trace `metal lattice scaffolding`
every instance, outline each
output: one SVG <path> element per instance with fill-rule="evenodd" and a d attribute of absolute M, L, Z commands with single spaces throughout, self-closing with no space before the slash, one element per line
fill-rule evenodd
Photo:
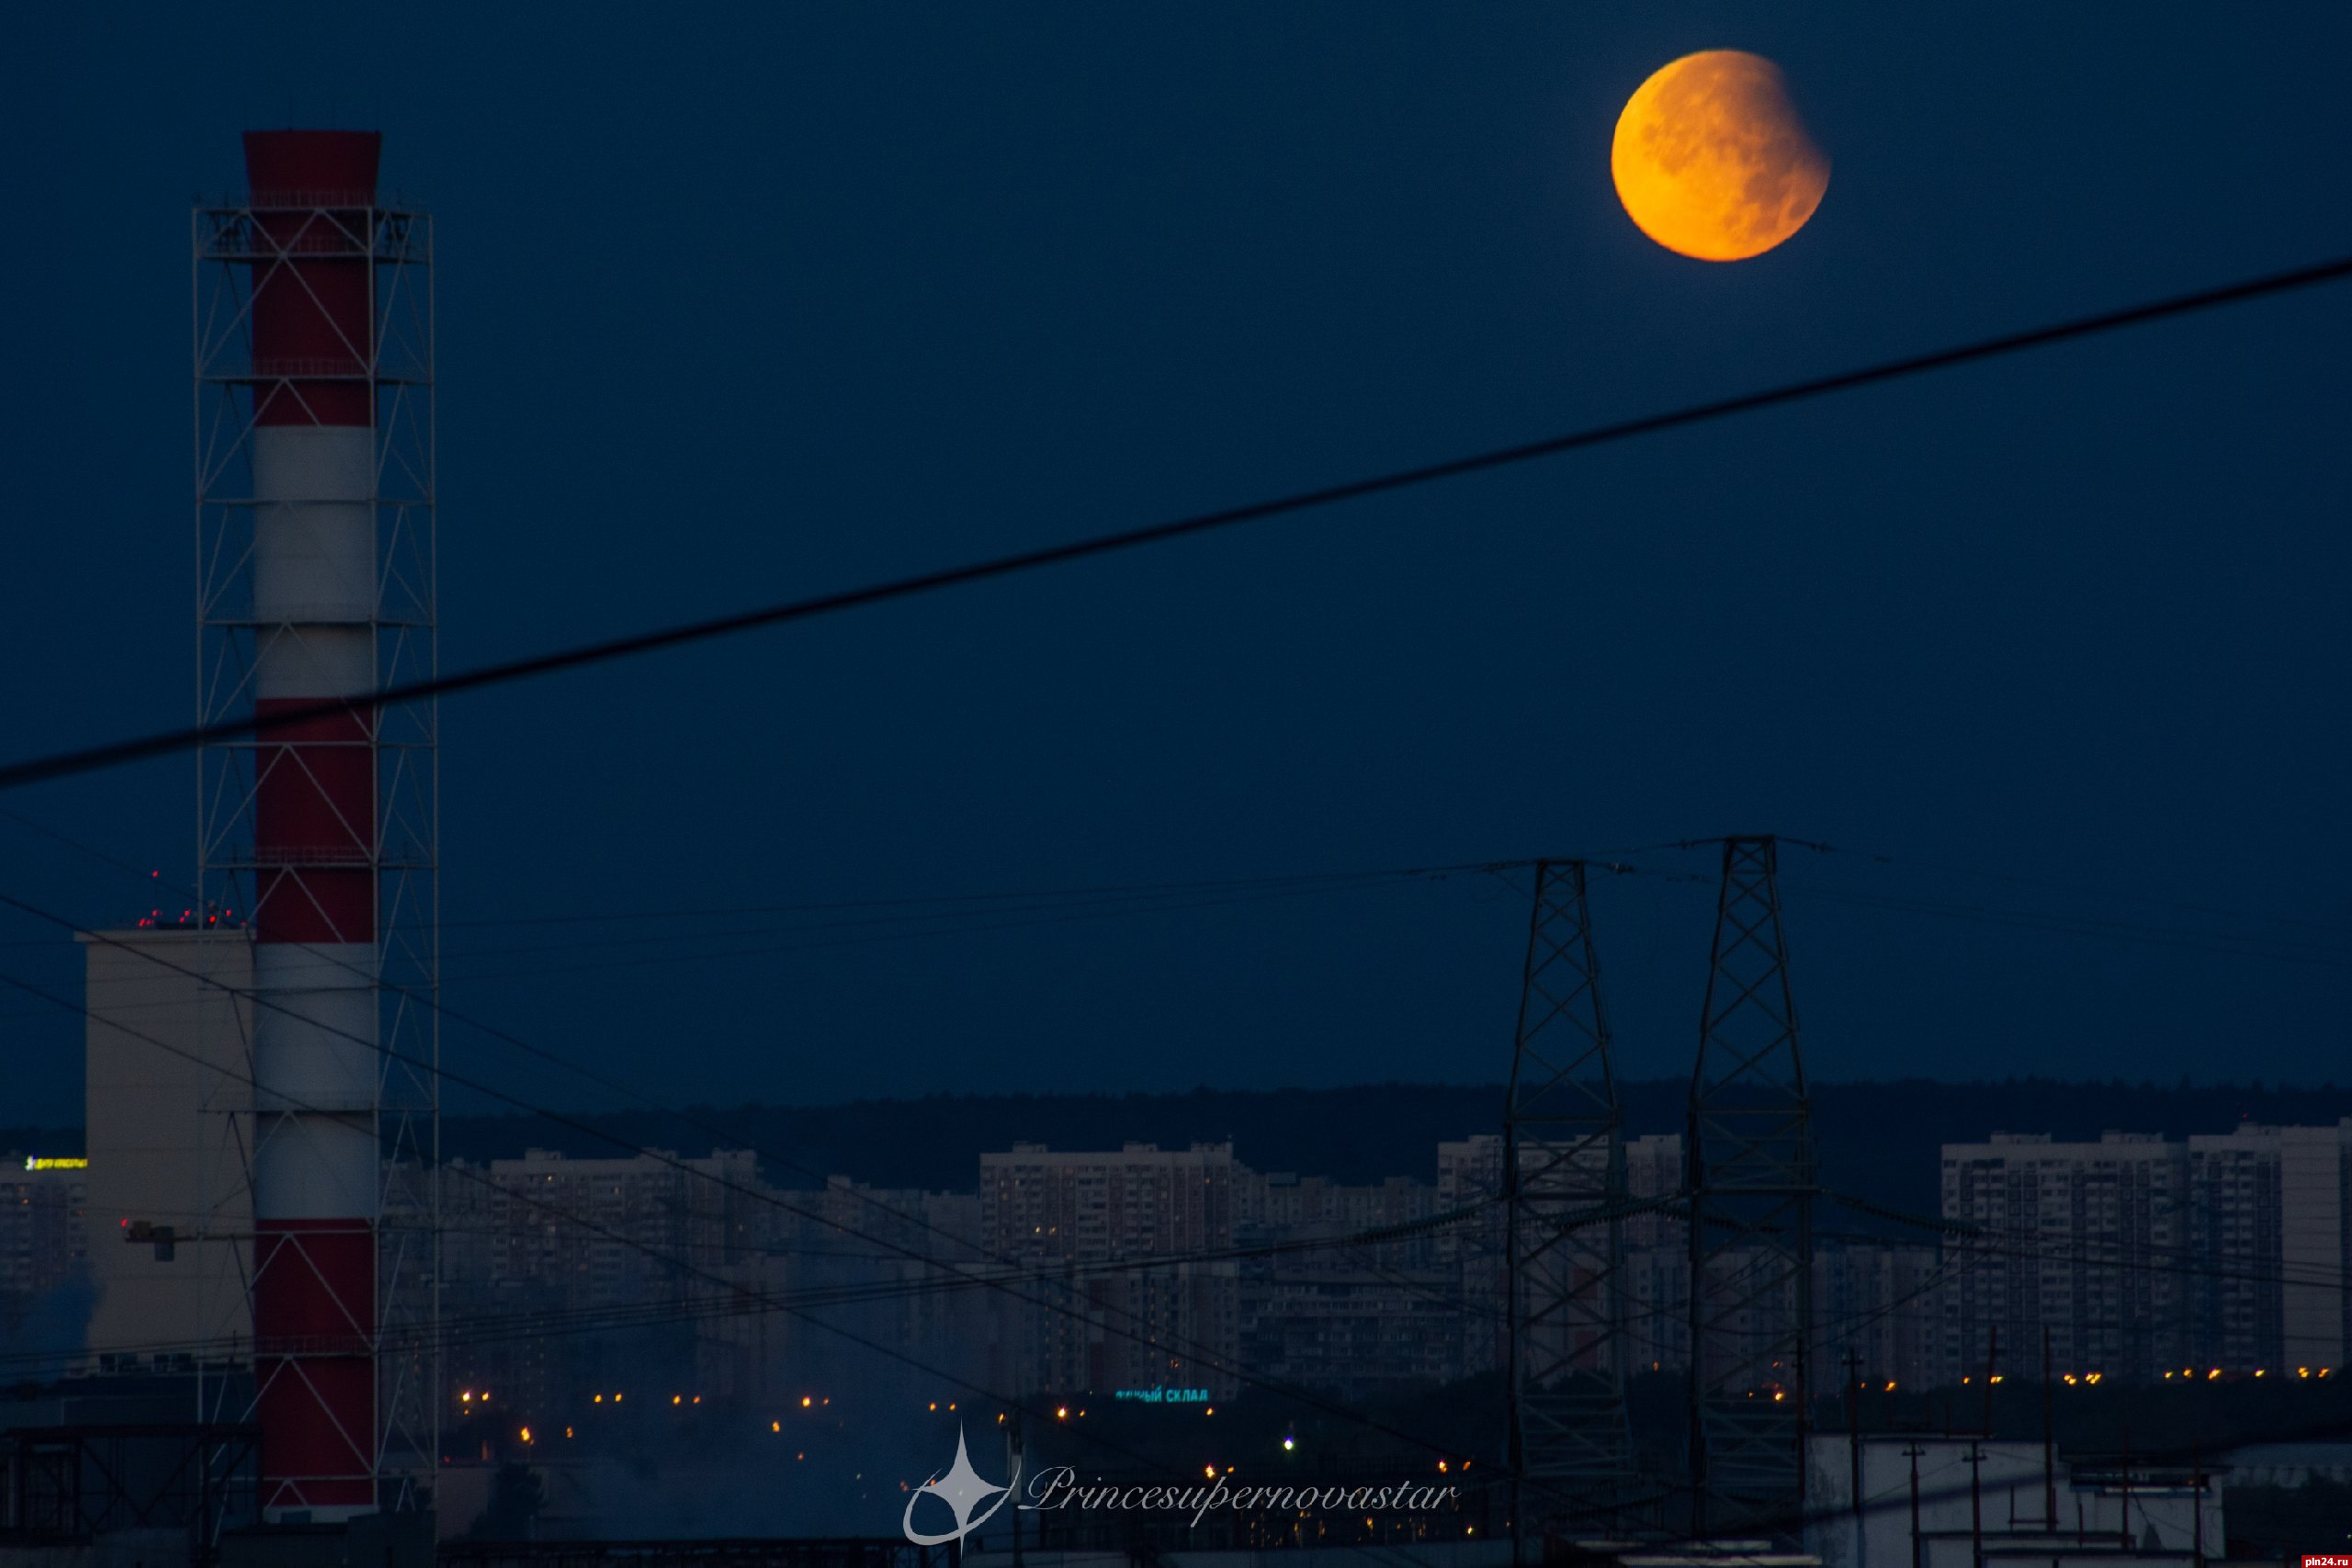
<path fill-rule="evenodd" d="M 1795 1010 L 1790 989 L 1772 836 L 1726 838 L 1711 967 L 1689 1110 L 1686 1182 L 1690 1199 L 1690 1451 L 1698 1530 L 1767 1527 L 1802 1515 L 1812 1308 L 1812 1208 L 1817 1179 Z"/>
<path fill-rule="evenodd" d="M 358 515 L 373 596 L 361 617 L 376 690 L 437 673 L 437 568 L 432 218 L 368 194 L 259 192 L 193 211 L 192 256 L 198 650 L 197 719 L 206 725 L 252 717 L 268 694 L 262 671 L 268 659 L 296 660 L 325 615 L 256 588 L 271 559 L 258 540 L 298 513 L 256 477 L 257 434 L 293 400 L 344 388 L 364 412 L 348 423 L 372 441 L 372 474 L 343 503 Z M 209 743 L 198 753 L 198 874 L 209 940 L 251 942 L 257 911 L 299 895 L 305 867 L 350 864 L 373 886 L 373 960 L 326 958 L 376 995 L 373 1032 L 345 1024 L 341 1041 L 365 1046 L 377 1061 L 373 1101 L 350 1112 L 374 1122 L 382 1159 L 376 1209 L 375 1313 L 361 1352 L 373 1357 L 377 1383 L 372 1461 L 378 1503 L 386 1509 L 427 1506 L 438 1448 L 438 912 L 437 711 L 431 702 L 356 709 L 360 728 L 346 739 L 290 745 L 264 721 L 253 736 Z M 335 766 L 336 746 L 347 757 L 365 750 L 372 820 L 347 825 L 347 842 L 314 856 L 256 841 L 256 808 L 276 773 Z M 335 265 L 364 280 L 354 305 L 368 329 L 325 359 L 298 360 L 256 351 L 256 301 L 264 289 L 303 290 Z M 271 1132 L 248 1102 L 208 1107 L 255 1129 L 243 1149 L 246 1193 Z M 248 1084 L 256 1082 L 250 1008 L 238 1010 L 240 1039 L 222 1053 Z"/>
<path fill-rule="evenodd" d="M 1537 1519 L 1555 1516 L 1585 1526 L 1629 1501 L 1636 1480 L 1623 1393 L 1623 1211 L 1627 1184 L 1610 1041 L 1589 923 L 1584 862 L 1538 862 L 1505 1125 L 1503 1176 L 1506 1210 L 1508 1362 L 1513 1531 L 1523 1540 Z"/>
<path fill-rule="evenodd" d="M 0 1433 L 0 1534 L 72 1542 L 108 1531 L 187 1531 L 198 1562 L 215 1561 L 221 1530 L 254 1523 L 257 1515 L 255 1450 L 258 1433 L 249 1426 L 198 1423 L 93 1424 L 13 1427 Z M 73 1548 L 59 1546 L 55 1555 L 68 1557 Z"/>

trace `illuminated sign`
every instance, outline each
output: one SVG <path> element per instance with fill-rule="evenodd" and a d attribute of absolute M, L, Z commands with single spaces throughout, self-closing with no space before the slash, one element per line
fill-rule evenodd
<path fill-rule="evenodd" d="M 1154 1404 L 1206 1404 L 1212 1397 L 1209 1390 L 1203 1388 L 1163 1388 L 1118 1390 L 1114 1393 L 1115 1400 Z"/>
<path fill-rule="evenodd" d="M 46 1156 L 26 1156 L 24 1168 L 28 1171 L 51 1170 L 72 1170 L 87 1169 L 89 1161 L 83 1157 Z"/>

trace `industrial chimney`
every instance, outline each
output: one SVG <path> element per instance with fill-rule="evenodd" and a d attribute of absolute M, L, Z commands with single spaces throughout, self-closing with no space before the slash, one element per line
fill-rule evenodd
<path fill-rule="evenodd" d="M 386 1349 L 395 1289 L 430 1283 L 430 1185 L 387 1177 L 430 1157 L 438 1036 L 432 1029 L 435 846 L 432 712 L 384 709 L 369 699 L 386 684 L 432 672 L 435 656 L 428 224 L 378 200 L 379 133 L 283 130 L 245 134 L 249 194 L 242 205 L 198 210 L 199 719 L 250 716 L 252 740 L 209 750 L 200 762 L 199 850 L 209 929 L 251 946 L 252 1355 L 266 1517 L 327 1522 L 413 1502 L 387 1470 L 428 1476 L 432 1442 L 397 1406 L 429 1416 L 437 1390 L 388 1375 L 397 1356 L 415 1358 L 431 1335 Z M 425 1239 L 413 1247 L 385 1232 L 387 1197 Z"/>

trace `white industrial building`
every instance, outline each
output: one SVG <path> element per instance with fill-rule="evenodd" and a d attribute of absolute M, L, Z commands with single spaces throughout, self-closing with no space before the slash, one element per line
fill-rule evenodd
<path fill-rule="evenodd" d="M 99 1371 L 164 1370 L 251 1356 L 252 1321 L 246 1286 L 254 1224 L 247 1165 L 253 1130 L 249 995 L 253 983 L 252 945 L 241 930 L 145 927 L 81 933 L 86 959 L 86 1247 L 95 1297 L 85 1344 Z M 129 1240 L 133 1226 L 171 1229 L 170 1242 Z"/>
<path fill-rule="evenodd" d="M 2033 1442 L 1912 1435 L 1822 1434 L 1812 1438 L 1808 1451 L 1806 1548 L 1827 1568 L 1968 1568 L 2000 1560 L 2061 1564 L 2177 1559 L 2185 1565 L 2221 1556 L 2224 1546 L 2222 1482 L 2215 1472 L 2182 1467 L 2070 1460 Z"/>

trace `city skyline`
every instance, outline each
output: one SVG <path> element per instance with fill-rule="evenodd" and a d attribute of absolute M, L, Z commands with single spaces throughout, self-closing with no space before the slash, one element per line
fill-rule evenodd
<path fill-rule="evenodd" d="M 743 1358 L 809 1354 L 808 1335 L 745 1309 L 810 1287 L 871 1284 L 860 1269 L 878 1264 L 904 1303 L 899 1354 L 983 1367 L 988 1385 L 1013 1397 L 1182 1385 L 1227 1400 L 1266 1378 L 1358 1397 L 1458 1383 L 1499 1366 L 1503 1263 L 1499 1134 L 1440 1141 L 1418 1168 L 1357 1183 L 1248 1162 L 1230 1142 L 1078 1148 L 1027 1142 L 980 1152 L 966 1181 L 946 1189 L 901 1188 L 771 1163 L 754 1147 L 578 1156 L 534 1147 L 481 1161 L 452 1158 L 441 1204 L 456 1386 L 503 1386 L 525 1415 L 576 1402 L 582 1390 L 657 1374 L 611 1344 L 631 1321 L 685 1329 L 697 1350 L 662 1374 L 736 1397 L 777 1382 Z M 2331 1126 L 2253 1124 L 2177 1139 L 2120 1130 L 2081 1142 L 2001 1132 L 1920 1151 L 1941 1158 L 1938 1218 L 1914 1214 L 1871 1235 L 1833 1232 L 1815 1261 L 1817 1334 L 1853 1360 L 1846 1376 L 1927 1390 L 1974 1382 L 2006 1335 L 2015 1376 L 2032 1378 L 2045 1329 L 2053 1375 L 2131 1382 L 2341 1373 L 2352 1326 L 2343 1285 L 2352 1256 L 2352 1115 Z M 84 1353 L 115 1374 L 186 1359 L 187 1325 L 203 1319 L 220 1356 L 252 1334 L 242 1306 L 191 1309 L 196 1266 L 110 1245 L 118 1224 L 89 1160 L 28 1160 L 0 1172 L 0 1325 L 13 1339 L 47 1293 L 79 1284 L 97 1308 Z M 1673 1371 L 1687 1364 L 1689 1342 L 1668 1310 L 1687 1284 L 1688 1225 L 1669 1206 L 1627 1226 L 1635 1367 Z M 978 1320 L 940 1286 L 963 1275 L 1035 1284 L 1066 1268 L 1091 1282 L 1065 1307 L 1018 1298 Z M 1683 1138 L 1651 1134 L 1627 1141 L 1628 1196 L 1652 1205 L 1683 1192 Z M 613 1325 L 581 1347 L 587 1365 L 495 1331 L 516 1311 L 612 1316 Z M 1163 1319 L 1184 1355 L 1155 1370 L 1122 1323 Z M 1410 1314 L 1410 1344 L 1346 1340 L 1350 1318 Z M 233 1200 L 214 1210 L 141 1211 L 192 1235 L 208 1218 L 251 1224 Z"/>
<path fill-rule="evenodd" d="M 1392 1550 L 1422 1568 L 1699 1568 L 1728 1548 L 1815 1568 L 2053 1557 L 2067 1529 L 2104 1559 L 2263 1560 L 2352 1505 L 2352 1100 L 2335 976 L 2352 963 L 2352 824 L 2344 819 L 2342 367 L 2352 359 L 2352 234 L 2333 190 L 2352 108 L 2333 80 L 2352 15 L 1747 9 L 1119 8 L 352 13 L 265 2 L 248 14 L 28 17 L 25 80 L 0 106 L 34 242 L 0 259 L 23 309 L 5 412 L 23 455 L 0 606 L 0 1540 L 186 1568 L 533 1566 L 1022 1568 L 1024 1553 Z"/>

